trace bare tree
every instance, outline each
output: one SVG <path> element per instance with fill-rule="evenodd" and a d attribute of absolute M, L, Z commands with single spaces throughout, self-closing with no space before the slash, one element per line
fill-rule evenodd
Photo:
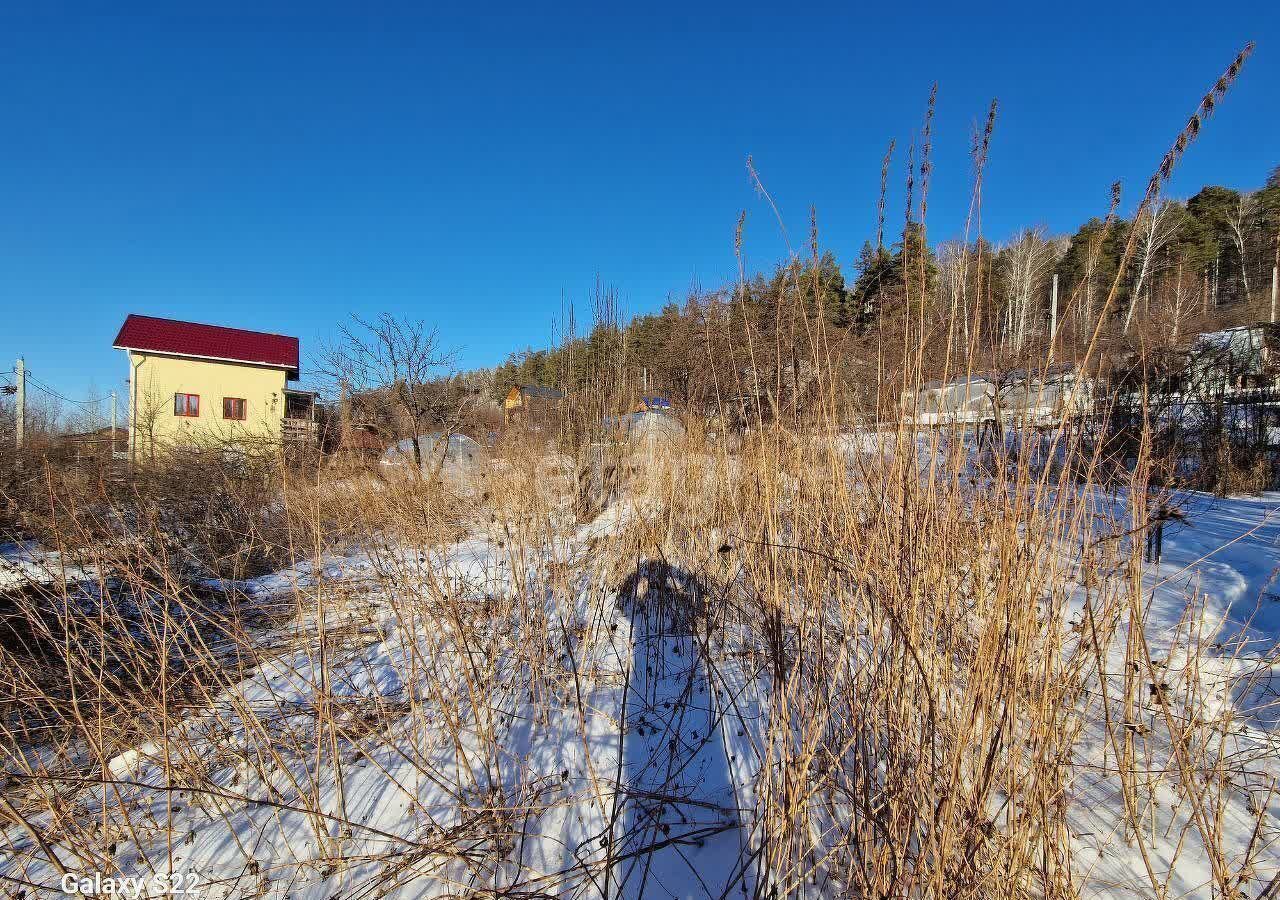
<path fill-rule="evenodd" d="M 51 396 L 34 395 L 29 391 L 25 410 L 24 423 L 25 439 L 29 447 L 48 445 L 67 431 L 66 420 L 61 400 Z M 0 439 L 11 448 L 16 436 L 16 405 L 11 395 L 0 395 Z"/>
<path fill-rule="evenodd" d="M 1202 315 L 1199 297 L 1201 290 L 1201 277 L 1194 272 L 1187 272 L 1180 261 L 1171 278 L 1162 279 L 1158 292 L 1158 301 L 1152 305 L 1151 311 L 1145 320 L 1137 323 L 1137 329 L 1143 336 L 1142 344 L 1146 346 L 1170 351 L 1175 350 L 1188 331 Z"/>
<path fill-rule="evenodd" d="M 939 282 L 949 301 L 948 350 L 951 350 L 955 325 L 958 318 L 963 322 L 965 347 L 969 344 L 967 285 L 969 275 L 970 251 L 967 245 L 958 241 L 947 241 L 940 246 L 938 254 Z"/>
<path fill-rule="evenodd" d="M 1022 348 L 1034 324 L 1035 308 L 1046 280 L 1065 252 L 1065 243 L 1060 240 L 1046 240 L 1042 226 L 1031 229 L 1024 229 L 1013 242 L 1002 251 L 1005 294 L 1005 335 L 1016 352 Z"/>
<path fill-rule="evenodd" d="M 135 368 L 130 429 L 130 457 L 132 462 L 136 464 L 139 448 L 139 440 L 145 438 L 145 449 L 150 461 L 155 462 L 158 438 L 157 432 L 162 416 L 171 411 L 172 397 L 162 394 L 155 385 L 154 377 L 147 377 L 144 382 Z"/>
<path fill-rule="evenodd" d="M 1180 225 L 1177 206 L 1169 200 L 1142 211 L 1134 226 L 1139 232 L 1138 244 L 1134 259 L 1138 267 L 1130 303 L 1124 322 L 1124 333 L 1129 333 L 1136 310 L 1145 290 L 1149 299 L 1151 283 L 1157 270 L 1159 257 L 1177 235 Z"/>
<path fill-rule="evenodd" d="M 461 417 L 461 406 L 453 392 L 440 386 L 452 373 L 455 354 L 441 348 L 437 331 L 418 320 L 399 319 L 388 314 L 370 321 L 353 314 L 353 323 L 340 328 L 341 340 L 326 347 L 322 353 L 321 368 L 325 375 L 355 394 L 377 394 L 399 413 L 409 428 L 416 472 L 421 472 L 423 459 L 420 437 L 428 427 L 440 428 L 444 434 L 442 455 L 448 453 L 448 438 L 453 434 Z"/>
<path fill-rule="evenodd" d="M 1226 225 L 1239 257 L 1244 299 L 1247 304 L 1252 298 L 1249 283 L 1246 255 L 1246 232 L 1257 217 L 1259 209 L 1259 199 L 1257 194 L 1241 192 L 1235 203 L 1227 210 Z"/>

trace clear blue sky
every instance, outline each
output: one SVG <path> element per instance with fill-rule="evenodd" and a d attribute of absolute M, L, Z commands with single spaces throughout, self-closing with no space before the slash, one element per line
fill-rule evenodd
<path fill-rule="evenodd" d="M 920 125 L 931 82 L 940 81 L 929 217 L 931 238 L 958 234 L 969 198 L 969 131 L 995 96 L 1001 105 L 985 196 L 984 232 L 997 241 L 1025 223 L 1068 232 L 1105 208 L 1110 182 L 1122 179 L 1130 202 L 1202 93 L 1248 39 L 1258 46 L 1239 83 L 1180 167 L 1171 192 L 1184 197 L 1206 182 L 1253 188 L 1280 159 L 1280 13 L 1267 3 L 1174 3 L 1148 4 L 949 4 L 944 12 L 921 4 L 759 5 L 558 4 L 460 5 L 453 15 L 426 14 L 427 4 L 206 4 L 202 15 L 117 4 L 9 4 L 0 14 L 0 299 L 0 371 L 21 353 L 36 376 L 74 397 L 119 386 L 126 367 L 109 343 L 127 312 L 139 312 L 299 335 L 306 355 L 348 314 L 388 311 L 434 322 L 466 366 L 493 365 L 512 349 L 546 344 L 566 298 L 583 310 L 596 275 L 617 288 L 629 312 L 651 311 L 695 282 L 714 288 L 734 276 L 733 224 L 746 208 L 749 266 L 769 267 L 785 253 L 777 227 L 748 182 L 744 162 L 751 153 L 797 242 L 804 242 L 809 204 L 817 204 L 824 243 L 849 265 L 862 241 L 873 234 L 880 160 L 889 137 L 898 139 L 889 222 L 901 223 L 904 148 Z"/>

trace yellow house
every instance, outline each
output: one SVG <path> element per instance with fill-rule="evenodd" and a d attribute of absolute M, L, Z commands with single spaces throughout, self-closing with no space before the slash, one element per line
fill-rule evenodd
<path fill-rule="evenodd" d="M 557 389 L 533 385 L 511 387 L 503 402 L 505 420 L 509 423 L 519 413 L 527 413 L 537 410 L 545 410 L 565 399 L 565 393 Z"/>
<path fill-rule="evenodd" d="M 167 446 L 198 445 L 214 442 L 275 443 L 298 437 L 315 440 L 314 394 L 288 390 L 287 383 L 299 375 L 299 340 L 295 337 L 129 314 L 112 346 L 126 352 L 129 365 L 129 407 L 127 412 L 130 459 Z"/>

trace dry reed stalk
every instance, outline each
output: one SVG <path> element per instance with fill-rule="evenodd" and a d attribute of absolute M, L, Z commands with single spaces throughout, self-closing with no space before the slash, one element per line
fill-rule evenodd
<path fill-rule="evenodd" d="M 43 541 L 61 552 L 59 577 L 31 584 L 14 599 L 26 643 L 0 647 L 0 756 L 10 777 L 0 795 L 14 828 L 3 831 L 14 883 L 40 884 L 49 866 L 156 872 L 173 868 L 186 840 L 184 803 L 233 836 L 238 890 L 253 894 L 272 876 L 354 874 L 348 897 L 406 888 L 494 896 L 551 892 L 612 895 L 632 867 L 675 845 L 740 831 L 743 849 L 731 887 L 761 895 L 1077 898 L 1084 884 L 1071 795 L 1086 776 L 1113 788 L 1152 895 L 1173 896 L 1177 863 L 1207 859 L 1216 896 L 1231 897 L 1250 881 L 1273 837 L 1266 786 L 1244 854 L 1234 852 L 1227 809 L 1274 758 L 1234 752 L 1234 717 L 1214 714 L 1235 663 L 1209 651 L 1220 635 L 1189 608 L 1164 652 L 1148 636 L 1150 588 L 1137 541 L 1148 521 L 1145 454 L 1120 495 L 1103 483 L 1103 450 L 1080 430 L 1058 429 L 1044 464 L 1029 449 L 1042 443 L 1033 427 L 1012 423 L 999 446 L 975 449 L 958 428 L 921 435 L 910 422 L 872 428 L 886 393 L 914 389 L 926 376 L 925 296 L 908 295 L 897 372 L 883 362 L 870 411 L 851 431 L 826 328 L 810 320 L 793 256 L 770 337 L 729 327 L 736 314 L 749 324 L 741 218 L 735 240 L 740 279 L 721 331 L 707 321 L 705 355 L 722 338 L 753 370 L 722 389 L 768 395 L 775 412 L 790 394 L 793 416 L 762 413 L 735 447 L 692 418 L 683 438 L 636 445 L 603 426 L 629 399 L 628 353 L 615 294 L 596 293 L 597 348 L 572 364 L 583 389 L 552 439 L 531 431 L 506 436 L 481 478 L 460 490 L 417 474 L 215 470 L 215 497 L 179 496 L 183 475 L 208 461 L 192 459 L 115 489 L 45 472 Z M 626 684 L 654 656 L 629 656 L 617 587 L 658 561 L 699 585 L 700 601 L 679 613 L 691 661 L 688 691 L 705 686 L 719 723 L 742 722 L 733 819 L 675 838 L 636 821 L 621 748 L 641 699 Z M 273 600 L 201 587 L 208 574 L 243 576 L 287 560 L 292 583 Z M 599 828 L 556 863 L 531 857 L 545 821 L 578 814 Z M 587 453 L 597 454 L 611 500 L 584 532 L 580 506 Z M 353 785 L 374 783 L 401 807 L 396 825 L 369 824 Z M 543 731 L 559 734 L 573 763 L 561 771 L 523 752 Z M 972 371 L 981 335 L 978 316 L 963 349 L 948 339 L 941 371 Z M 310 830 L 310 850 L 289 862 L 260 848 Z M 932 94 L 921 149 L 921 221 L 931 169 Z M 491 552 L 479 574 L 447 558 L 471 542 Z M 809 416 L 796 403 L 799 359 L 815 368 Z M 643 801 L 668 810 L 686 803 L 674 777 Z M 977 218 L 994 103 L 977 157 L 971 218 Z M 763 359 L 791 359 L 791 384 L 761 379 Z M 1228 87 L 1246 51 L 1201 106 L 1202 117 Z M 1101 762 L 1080 755 L 1087 733 L 1099 739 Z M 816 213 L 811 217 L 810 260 L 818 264 Z M 1177 141 L 1161 180 L 1196 129 Z M 913 225 L 914 147 L 906 225 Z M 1181 804 L 1165 812 L 1158 800 L 1172 790 Z M 782 219 L 750 162 L 752 182 Z M 1157 856 L 1176 829 L 1172 860 Z"/>

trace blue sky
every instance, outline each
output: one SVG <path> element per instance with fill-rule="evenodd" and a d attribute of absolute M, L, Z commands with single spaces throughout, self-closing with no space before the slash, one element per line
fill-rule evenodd
<path fill-rule="evenodd" d="M 0 82 L 5 102 L 0 161 L 0 371 L 21 353 L 38 378 L 74 398 L 120 385 L 125 365 L 109 343 L 128 311 L 297 334 L 307 355 L 349 314 L 389 312 L 433 321 L 465 366 L 494 365 L 510 350 L 547 344 L 566 301 L 584 311 L 596 276 L 616 288 L 630 313 L 653 310 L 694 283 L 713 288 L 734 277 L 733 226 L 745 208 L 748 266 L 769 267 L 786 252 L 778 227 L 748 181 L 744 160 L 752 155 L 796 242 L 804 243 L 810 204 L 817 204 L 822 240 L 846 265 L 874 230 L 880 159 L 890 137 L 898 140 L 888 221 L 901 227 L 905 147 L 920 126 L 931 83 L 940 82 L 928 220 L 935 239 L 960 233 L 970 193 L 969 133 L 995 96 L 1001 105 L 985 192 L 983 231 L 997 241 L 1025 223 L 1068 232 L 1106 207 L 1109 184 L 1121 179 L 1130 202 L 1204 90 L 1248 39 L 1258 46 L 1240 81 L 1178 170 L 1171 193 L 1185 196 L 1206 182 L 1253 188 L 1280 159 L 1280 16 L 1268 5 L 1175 3 L 1153 11 L 1144 4 L 895 5 L 888 9 L 790 5 L 528 4 L 423 12 L 427 5 L 207 4 L 203 13 L 127 4 L 8 5 L 0 10 Z"/>

